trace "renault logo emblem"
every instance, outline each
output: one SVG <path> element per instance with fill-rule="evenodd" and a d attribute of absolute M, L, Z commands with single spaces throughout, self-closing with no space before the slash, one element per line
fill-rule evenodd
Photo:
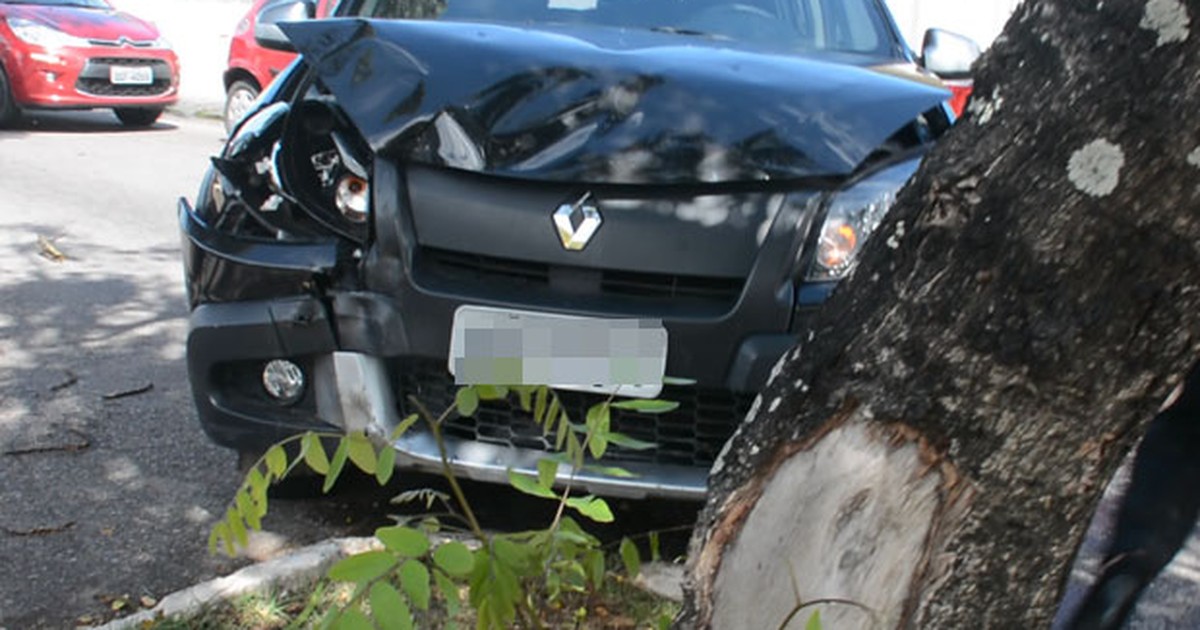
<path fill-rule="evenodd" d="M 553 220 L 556 227 L 562 246 L 569 251 L 580 251 L 584 249 L 596 232 L 602 223 L 602 218 L 596 206 L 590 202 L 591 196 L 590 192 L 580 197 L 577 201 L 569 204 L 565 203 L 558 207 L 553 216 Z"/>

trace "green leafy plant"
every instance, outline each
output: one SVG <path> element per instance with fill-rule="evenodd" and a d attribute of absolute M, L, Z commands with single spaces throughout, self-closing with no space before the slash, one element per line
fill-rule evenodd
<path fill-rule="evenodd" d="M 435 517 L 376 530 L 382 549 L 345 558 L 329 569 L 327 580 L 353 585 L 352 593 L 344 605 L 327 608 L 316 627 L 410 629 L 432 614 L 440 614 L 451 628 L 464 605 L 473 609 L 476 628 L 543 627 L 542 613 L 560 606 L 565 595 L 597 593 L 611 574 L 600 540 L 586 532 L 573 515 L 603 524 L 614 521 L 614 513 L 602 497 L 572 493 L 575 471 L 590 470 L 612 476 L 633 476 L 628 471 L 599 463 L 612 446 L 640 450 L 654 445 L 612 430 L 612 410 L 620 409 L 649 414 L 664 413 L 677 409 L 677 403 L 658 400 L 606 400 L 589 408 L 582 423 L 572 422 L 553 389 L 545 386 L 470 386 L 460 387 L 451 406 L 435 417 L 417 400 L 411 399 L 419 413 L 407 417 L 386 435 L 354 432 L 343 435 L 302 434 L 270 447 L 250 469 L 223 518 L 209 533 L 210 551 L 231 554 L 247 543 L 248 531 L 260 529 L 269 507 L 268 488 L 302 465 L 324 477 L 324 491 L 330 491 L 348 463 L 386 485 L 395 469 L 395 452 L 391 444 L 423 418 L 441 452 L 442 474 L 450 486 L 450 496 L 430 491 L 409 492 L 399 500 L 424 500 L 427 509 L 438 500 L 450 507 L 468 537 L 466 542 L 439 536 L 455 528 Z M 508 481 L 519 492 L 556 502 L 558 508 L 546 529 L 492 535 L 482 529 L 449 462 L 441 427 L 454 414 L 471 417 L 484 402 L 514 399 L 557 450 L 538 461 L 535 475 L 509 470 Z M 641 556 L 634 542 L 622 539 L 617 555 L 629 577 L 640 573 Z M 307 622 L 318 606 L 311 605 L 294 625 Z M 332 457 L 325 450 L 324 441 L 337 442 Z M 651 555 L 657 558 L 657 537 L 650 537 Z"/>

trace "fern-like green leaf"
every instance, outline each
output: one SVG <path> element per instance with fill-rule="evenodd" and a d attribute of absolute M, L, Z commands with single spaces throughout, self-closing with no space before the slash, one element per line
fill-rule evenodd
<path fill-rule="evenodd" d="M 375 475 L 377 468 L 377 458 L 375 448 L 364 432 L 354 432 L 347 435 L 348 445 L 348 456 L 350 461 L 363 472 L 369 475 Z"/>
<path fill-rule="evenodd" d="M 399 575 L 402 588 L 416 608 L 423 611 L 428 610 L 431 598 L 430 574 L 426 566 L 418 560 L 410 559 L 402 564 L 399 570 Z"/>
<path fill-rule="evenodd" d="M 339 444 L 329 465 L 329 471 L 325 479 L 323 486 L 323 492 L 327 493 L 332 489 L 341 473 L 348 458 L 349 452 L 349 439 L 344 436 L 339 440 Z"/>
<path fill-rule="evenodd" d="M 385 581 L 378 581 L 371 586 L 369 597 L 372 615 L 375 619 L 377 626 L 382 630 L 412 630 L 414 626 L 411 612 L 402 595 L 389 583 Z"/>
<path fill-rule="evenodd" d="M 627 575 L 632 578 L 640 574 L 641 568 L 640 554 L 635 544 L 628 538 L 623 538 L 620 544 L 620 553 Z"/>
<path fill-rule="evenodd" d="M 309 432 L 302 437 L 301 448 L 303 459 L 308 467 L 313 471 L 319 474 L 324 475 L 329 472 L 330 465 L 321 440 L 316 434 Z"/>
<path fill-rule="evenodd" d="M 478 408 L 480 399 L 477 390 L 472 386 L 464 386 L 457 391 L 455 399 L 455 404 L 458 412 L 461 416 L 468 417 L 472 416 Z"/>
<path fill-rule="evenodd" d="M 396 558 L 392 553 L 385 551 L 369 551 L 364 553 L 353 555 L 340 560 L 329 569 L 328 575 L 331 580 L 357 583 L 362 584 L 380 577 L 394 568 L 396 564 Z"/>

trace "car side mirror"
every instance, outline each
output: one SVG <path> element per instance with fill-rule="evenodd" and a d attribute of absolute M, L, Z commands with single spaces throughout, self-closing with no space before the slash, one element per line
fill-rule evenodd
<path fill-rule="evenodd" d="M 273 0 L 265 5 L 256 15 L 254 36 L 257 43 L 261 46 L 268 49 L 290 52 L 295 52 L 295 48 L 277 24 L 281 22 L 300 21 L 315 17 L 316 5 L 314 0 Z"/>
<path fill-rule="evenodd" d="M 982 54 L 977 42 L 969 38 L 943 29 L 931 28 L 925 32 L 922 50 L 922 65 L 928 70 L 944 79 L 960 79 L 969 77 L 972 64 Z"/>

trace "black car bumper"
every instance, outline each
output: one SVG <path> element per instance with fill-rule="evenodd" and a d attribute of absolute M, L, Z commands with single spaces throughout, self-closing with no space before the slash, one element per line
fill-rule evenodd
<path fill-rule="evenodd" d="M 395 274 L 387 290 L 316 288 L 315 279 L 330 273 L 338 260 L 335 246 L 248 242 L 212 229 L 181 199 L 179 211 L 189 295 L 193 303 L 187 343 L 189 376 L 203 429 L 217 444 L 244 451 L 257 450 L 302 431 L 376 430 L 385 435 L 413 409 L 408 396 L 415 396 L 435 412 L 453 401 L 454 383 L 445 368 L 453 309 L 474 300 L 419 288 L 404 274 Z M 649 454 L 615 451 L 613 463 L 637 475 L 633 478 L 615 478 L 577 470 L 574 483 L 593 493 L 636 497 L 653 496 L 696 499 L 703 496 L 708 470 L 780 356 L 795 342 L 787 333 L 738 336 L 732 352 L 712 342 L 715 331 L 738 323 L 663 320 L 671 338 L 667 373 L 698 378 L 698 386 L 665 388 L 661 398 L 682 402 L 679 411 L 663 416 L 619 416 L 613 420 L 617 429 L 660 446 Z M 547 446 L 537 433 L 517 426 L 515 410 L 495 408 L 452 421 L 447 430 L 451 460 L 460 475 L 484 481 L 504 482 L 509 468 L 533 473 Z M 269 397 L 260 383 L 263 367 L 274 359 L 287 359 L 302 367 L 308 385 L 299 399 L 283 405 Z M 399 466 L 434 471 L 441 463 L 432 437 L 420 429 L 410 431 L 396 443 Z M 564 406 L 582 411 L 591 402 L 587 395 L 564 394 Z"/>

